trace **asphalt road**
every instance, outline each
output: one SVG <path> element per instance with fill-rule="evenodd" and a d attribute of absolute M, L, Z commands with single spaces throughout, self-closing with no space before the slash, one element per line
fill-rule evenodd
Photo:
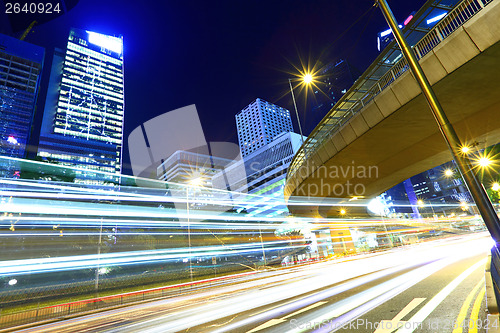
<path fill-rule="evenodd" d="M 194 294 L 174 297 L 38 326 L 20 332 L 261 332 L 395 332 L 483 332 L 486 319 L 484 292 L 484 268 L 487 254 L 492 245 L 488 235 L 476 235 L 419 244 L 410 248 L 392 250 L 382 254 L 360 256 L 341 261 L 321 263 L 284 270 L 263 272 L 254 279 L 227 286 L 217 287 Z"/>

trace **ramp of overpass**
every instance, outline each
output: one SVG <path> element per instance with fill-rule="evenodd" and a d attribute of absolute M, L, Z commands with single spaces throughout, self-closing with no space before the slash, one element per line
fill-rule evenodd
<path fill-rule="evenodd" d="M 308 138 L 296 155 L 289 168 L 285 190 L 285 200 L 297 196 L 346 198 L 375 196 L 412 176 L 451 160 L 451 156 L 419 87 L 408 68 L 406 61 L 393 42 L 378 58 L 325 117 Z M 412 46 L 443 107 L 462 140 L 466 142 L 478 142 L 485 146 L 500 142 L 500 19 L 500 0 L 495 0 L 487 2 L 466 0 L 459 3 L 435 26 Z M 434 9 L 443 5 L 428 1 L 404 31 L 410 41 L 422 30 L 418 28 Z M 295 214 L 333 216 L 334 212 L 324 208 L 289 206 Z M 385 67 L 385 73 L 377 77 Z"/>

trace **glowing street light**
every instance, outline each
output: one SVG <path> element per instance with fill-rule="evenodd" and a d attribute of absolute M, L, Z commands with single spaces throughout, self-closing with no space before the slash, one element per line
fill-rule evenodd
<path fill-rule="evenodd" d="M 203 180 L 202 177 L 197 177 L 199 178 L 192 179 L 188 182 L 190 185 L 195 186 L 201 186 L 203 184 Z"/>
<path fill-rule="evenodd" d="M 492 160 L 489 158 L 485 156 L 481 157 L 480 157 L 477 162 L 480 167 L 485 168 L 491 165 L 492 164 Z"/>
<path fill-rule="evenodd" d="M 464 146 L 460 149 L 462 153 L 467 154 L 470 152 L 470 148 L 468 146 Z"/>
<path fill-rule="evenodd" d="M 308 73 L 303 76 L 303 80 L 306 84 L 310 84 L 313 80 L 313 76 L 309 73 Z"/>
<path fill-rule="evenodd" d="M 453 176 L 453 171 L 450 169 L 446 169 L 444 173 L 446 177 L 450 177 Z"/>
<path fill-rule="evenodd" d="M 500 184 L 496 182 L 492 185 L 492 190 L 497 191 L 499 191 L 500 189 Z"/>
<path fill-rule="evenodd" d="M 425 206 L 424 203 L 424 201 L 420 199 L 417 201 L 418 206 L 422 207 Z"/>
<path fill-rule="evenodd" d="M 346 210 L 342 208 L 340 211 L 340 215 L 344 216 L 347 212 L 346 211 Z"/>

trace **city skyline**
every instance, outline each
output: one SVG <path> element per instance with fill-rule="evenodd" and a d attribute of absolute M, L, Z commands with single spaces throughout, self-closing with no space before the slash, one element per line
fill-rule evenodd
<path fill-rule="evenodd" d="M 126 0 L 59 0 L 45 3 L 5 2 L 5 13 L 0 12 L 0 250 L 0 329 L 36 332 L 116 331 L 123 332 L 326 332 L 346 329 L 350 332 L 409 332 L 494 331 L 499 329 L 500 283 L 500 102 L 500 0 L 435 0 L 400 2 L 381 0 L 209 2 L 200 0 L 133 3 Z M 31 145 L 23 152 L 28 134 Z"/>
<path fill-rule="evenodd" d="M 124 49 L 125 59 L 125 95 L 128 111 L 125 123 L 124 137 L 142 123 L 164 112 L 195 103 L 200 111 L 200 118 L 209 141 L 224 141 L 237 142 L 236 129 L 233 118 L 236 113 L 258 96 L 290 110 L 292 106 L 287 83 L 289 77 L 296 77 L 303 61 L 305 67 L 320 60 L 326 62 L 340 58 L 347 59 L 362 70 L 378 53 L 376 46 L 376 33 L 363 35 L 363 31 L 385 31 L 386 25 L 381 15 L 373 10 L 368 13 L 373 3 L 367 2 L 362 6 L 355 6 L 347 1 L 328 4 L 328 10 L 317 11 L 314 4 L 307 4 L 297 1 L 284 7 L 277 3 L 259 4 L 239 4 L 229 3 L 225 6 L 211 7 L 201 2 L 192 2 L 184 4 L 154 4 L 163 8 L 155 8 L 151 5 L 141 5 L 141 12 L 129 4 L 111 1 L 104 4 L 90 1 L 79 2 L 71 11 L 51 21 L 35 27 L 26 37 L 26 41 L 45 47 L 49 62 L 55 47 L 63 48 L 70 28 L 74 27 L 111 35 L 123 35 L 127 45 Z M 394 12 L 403 20 L 408 13 L 422 5 L 416 2 L 412 4 L 394 4 Z M 304 100 L 305 94 L 296 89 L 300 117 L 304 119 L 309 111 Z M 35 121 L 41 121 L 41 106 L 45 99 L 43 88 L 41 92 Z M 361 19 L 357 24 L 349 28 L 354 20 L 341 14 L 345 11 Z M 358 40 L 356 47 L 347 49 L 342 46 L 352 40 Z M 49 65 L 45 67 L 42 85 L 47 86 Z M 330 23 L 328 12 L 339 22 L 334 25 Z M 123 161 L 128 164 L 127 148 Z M 252 24 L 241 25 L 239 21 L 248 21 Z M 296 118 L 292 117 L 293 124 L 297 127 Z M 299 32 L 294 38 L 290 31 Z M 129 19 L 137 24 L 129 25 Z M 359 51 L 367 48 L 369 52 Z"/>

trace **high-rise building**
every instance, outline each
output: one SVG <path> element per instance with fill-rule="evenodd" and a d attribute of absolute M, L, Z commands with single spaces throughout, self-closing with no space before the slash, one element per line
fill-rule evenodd
<path fill-rule="evenodd" d="M 411 213 L 414 218 L 420 217 L 422 212 L 430 209 L 433 213 L 446 215 L 448 211 L 452 211 L 457 208 L 459 202 L 471 202 L 472 199 L 458 172 L 453 172 L 453 176 L 445 176 L 445 170 L 456 170 L 455 162 L 451 161 L 418 174 L 407 179 L 403 182 L 384 192 L 395 201 L 396 205 L 395 211 L 398 213 Z M 424 205 L 419 205 L 419 200 L 423 201 Z M 411 207 L 406 204 L 410 203 Z"/>
<path fill-rule="evenodd" d="M 4 35 L 0 33 L 0 156 L 22 158 L 26 157 L 27 149 L 38 93 L 44 57 L 44 48 Z M 16 167 L 14 162 L 1 161 L 0 166 L 0 176 L 9 177 L 14 175 Z"/>
<path fill-rule="evenodd" d="M 118 174 L 121 172 L 122 162 L 124 104 L 123 37 L 115 37 L 78 29 L 71 29 L 65 51 L 55 50 L 39 142 L 38 156 L 57 163 L 91 171 L 101 171 Z M 101 183 L 112 179 L 111 176 L 102 176 L 91 172 L 77 171 L 75 182 Z"/>
<path fill-rule="evenodd" d="M 251 200 L 246 206 L 247 211 L 252 215 L 260 213 L 266 214 L 267 213 L 271 214 L 269 217 L 289 212 L 285 206 L 269 206 L 264 202 L 270 198 L 283 198 L 287 170 L 293 157 L 300 147 L 303 139 L 300 135 L 292 132 L 285 132 L 275 137 L 273 141 L 249 154 L 239 161 L 234 162 L 213 175 L 212 181 L 213 187 L 226 190 L 231 189 L 236 192 L 248 193 L 254 195 Z"/>
<path fill-rule="evenodd" d="M 293 131 L 292 122 L 290 116 L 290 112 L 286 109 L 258 98 L 246 107 L 236 115 L 236 120 L 239 144 L 242 156 L 244 157 L 258 149 L 272 142 L 281 133 Z"/>

